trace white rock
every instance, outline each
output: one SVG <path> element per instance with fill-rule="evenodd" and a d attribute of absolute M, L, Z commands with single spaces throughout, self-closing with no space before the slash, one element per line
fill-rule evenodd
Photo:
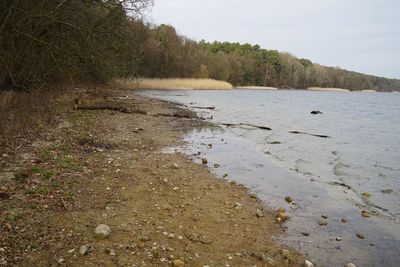
<path fill-rule="evenodd" d="M 358 267 L 353 263 L 347 263 L 343 266 L 346 267 Z"/>
<path fill-rule="evenodd" d="M 99 236 L 106 237 L 110 236 L 111 230 L 108 225 L 102 224 L 101 224 L 97 226 L 95 230 L 95 234 Z"/>
<path fill-rule="evenodd" d="M 90 244 L 84 244 L 86 245 L 82 245 L 79 250 L 79 253 L 82 255 L 87 255 L 94 249 L 92 245 Z"/>
<path fill-rule="evenodd" d="M 315 265 L 309 261 L 307 260 L 305 260 L 304 265 L 304 267 L 314 267 Z"/>

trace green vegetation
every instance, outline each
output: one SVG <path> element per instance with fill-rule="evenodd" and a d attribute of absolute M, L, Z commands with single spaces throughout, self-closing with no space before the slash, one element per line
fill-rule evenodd
<path fill-rule="evenodd" d="M 335 67 L 327 67 L 316 64 L 307 59 L 299 59 L 288 53 L 282 53 L 275 50 L 263 49 L 258 45 L 221 42 L 194 41 L 177 33 L 173 26 L 163 24 L 158 26 L 146 23 L 140 19 L 140 13 L 152 4 L 152 0 L 67 0 L 46 1 L 3 0 L 0 4 L 0 84 L 0 90 L 36 88 L 43 85 L 92 81 L 105 82 L 118 78 L 133 78 L 137 77 L 158 78 L 207 78 L 225 81 L 237 86 L 252 85 L 291 88 L 325 87 L 355 90 L 370 89 L 381 91 L 400 90 L 400 80 L 383 78 L 345 70 Z"/>
<path fill-rule="evenodd" d="M 50 170 L 43 168 L 39 166 L 35 166 L 31 168 L 32 173 L 40 175 L 41 177 L 45 179 L 49 179 L 53 177 L 54 176 L 54 172 Z"/>
<path fill-rule="evenodd" d="M 10 222 L 13 222 L 23 218 L 22 211 L 19 209 L 14 209 L 7 211 L 6 220 Z"/>

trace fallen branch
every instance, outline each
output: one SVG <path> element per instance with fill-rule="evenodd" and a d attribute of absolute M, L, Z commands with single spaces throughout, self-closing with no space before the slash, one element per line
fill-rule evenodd
<path fill-rule="evenodd" d="M 312 134 L 304 132 L 294 131 L 289 131 L 289 133 L 296 134 L 301 134 L 313 136 L 323 138 L 333 138 L 331 137 L 326 135 Z"/>
<path fill-rule="evenodd" d="M 199 109 L 214 110 L 215 110 L 215 107 L 213 106 L 208 106 L 210 107 L 206 106 L 206 107 L 195 106 L 191 108 Z"/>
<path fill-rule="evenodd" d="M 256 125 L 244 123 L 234 124 L 236 123 L 222 123 L 220 124 L 228 127 L 243 126 L 248 126 L 260 129 L 265 130 L 271 131 L 272 129 L 269 127 Z"/>

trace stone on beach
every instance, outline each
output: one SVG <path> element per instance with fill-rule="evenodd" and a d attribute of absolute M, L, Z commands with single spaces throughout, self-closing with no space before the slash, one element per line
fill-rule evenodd
<path fill-rule="evenodd" d="M 207 163 L 208 165 L 208 161 L 207 158 L 202 158 L 202 164 L 206 165 Z"/>
<path fill-rule="evenodd" d="M 346 267 L 358 267 L 353 263 L 347 263 L 343 266 Z"/>
<path fill-rule="evenodd" d="M 314 267 L 315 265 L 311 262 L 307 260 L 305 260 L 304 265 L 304 267 Z"/>
<path fill-rule="evenodd" d="M 90 244 L 84 244 L 86 245 L 82 245 L 79 250 L 79 253 L 82 255 L 88 255 L 92 250 L 93 252 L 94 247 Z"/>
<path fill-rule="evenodd" d="M 258 209 L 257 208 L 256 213 L 257 217 L 264 217 L 264 215 L 263 211 L 262 211 Z"/>
<path fill-rule="evenodd" d="M 95 234 L 98 236 L 103 237 L 108 237 L 110 235 L 111 231 L 110 227 L 104 224 L 101 224 L 97 226 L 95 230 Z"/>

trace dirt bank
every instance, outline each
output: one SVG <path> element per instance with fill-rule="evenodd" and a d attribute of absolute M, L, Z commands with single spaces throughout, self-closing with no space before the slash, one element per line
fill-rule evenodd
<path fill-rule="evenodd" d="M 133 96 L 123 97 L 123 92 L 108 90 L 107 95 L 94 97 L 89 93 L 79 93 L 78 109 L 72 109 L 59 119 L 59 123 L 28 145 L 21 147 L 14 154 L 1 154 L 0 189 L 0 265 L 9 266 L 226 266 L 302 266 L 304 258 L 295 251 L 282 247 L 272 240 L 274 236 L 283 234 L 283 228 L 275 222 L 276 212 L 270 210 L 242 186 L 213 177 L 205 166 L 196 164 L 182 154 L 164 154 L 160 152 L 161 148 L 179 143 L 183 133 L 191 127 L 203 127 L 205 122 L 192 118 L 193 114 L 169 103 Z M 106 239 L 95 235 L 95 227 L 105 223 L 112 231 Z M 80 249 L 88 254 L 81 256 Z"/>

